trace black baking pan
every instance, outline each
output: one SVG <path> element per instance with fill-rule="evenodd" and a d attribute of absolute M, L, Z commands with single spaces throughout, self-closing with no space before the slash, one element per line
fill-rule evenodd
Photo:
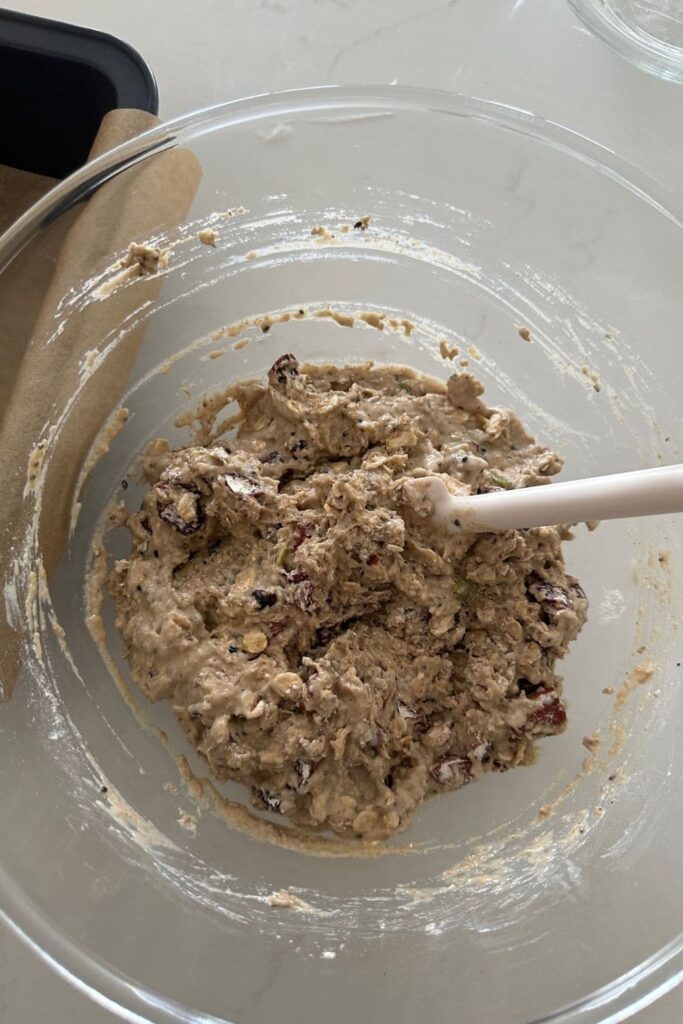
<path fill-rule="evenodd" d="M 22 170 L 57 178 L 65 177 L 85 162 L 104 115 L 112 109 L 135 108 L 158 114 L 158 93 L 154 76 L 143 58 L 129 45 L 108 34 L 59 22 L 0 9 L 0 163 Z"/>

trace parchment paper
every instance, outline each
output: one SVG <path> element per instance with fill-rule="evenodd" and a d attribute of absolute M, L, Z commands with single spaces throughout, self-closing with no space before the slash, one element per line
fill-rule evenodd
<path fill-rule="evenodd" d="M 31 243 L 0 278 L 0 475 L 3 496 L 0 532 L 0 568 L 3 590 L 12 583 L 13 564 L 32 503 L 23 496 L 30 458 L 38 440 L 75 392 L 85 353 L 93 349 L 145 299 L 157 295 L 162 279 L 150 275 L 70 314 L 59 337 L 45 345 L 55 327 L 55 312 L 61 299 L 96 270 L 101 270 L 132 242 L 142 242 L 155 233 L 185 219 L 201 173 L 195 157 L 186 150 L 176 149 L 155 155 L 103 185 L 91 198 L 62 217 Z M 55 569 L 64 550 L 74 489 L 82 466 L 93 441 L 123 393 L 145 331 L 139 328 L 132 330 L 102 367 L 87 380 L 51 453 L 43 489 L 39 536 L 41 553 L 48 580 Z M 4 227 L 54 184 L 50 179 L 0 167 L 0 223 Z M 107 113 L 89 157 L 94 157 L 158 123 L 152 115 L 135 109 Z M 0 618 L 0 698 L 11 696 L 21 664 L 19 638 L 5 613 Z"/>

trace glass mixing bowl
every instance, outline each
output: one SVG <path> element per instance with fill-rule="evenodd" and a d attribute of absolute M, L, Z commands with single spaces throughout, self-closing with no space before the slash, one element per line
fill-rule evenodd
<path fill-rule="evenodd" d="M 102 611 L 110 656 L 88 630 L 84 583 L 98 526 L 113 495 L 135 506 L 142 490 L 133 475 L 124 494 L 120 483 L 151 436 L 187 437 L 173 420 L 202 394 L 249 375 L 261 375 L 284 350 L 310 360 L 401 362 L 444 379 L 466 359 L 485 384 L 489 401 L 516 409 L 533 432 L 566 456 L 564 478 L 676 462 L 683 436 L 680 413 L 683 234 L 679 211 L 657 186 L 592 142 L 520 110 L 448 94 L 394 88 L 305 90 L 226 104 L 155 129 L 85 167 L 31 210 L 2 240 L 3 274 L 28 274 L 50 232 L 62 229 L 82 278 L 53 298 L 30 357 L 54 367 L 28 403 L 55 392 L 47 423 L 31 440 L 30 475 L 4 580 L 5 608 L 23 641 L 21 677 L 1 711 L 0 896 L 3 916 L 48 962 L 96 1000 L 134 1021 L 330 1021 L 585 1022 L 619 1021 L 677 983 L 683 966 L 681 671 L 680 620 L 681 580 L 680 525 L 665 517 L 578 527 L 566 557 L 592 602 L 589 621 L 564 665 L 570 722 L 566 734 L 543 742 L 539 762 L 426 803 L 410 830 L 370 856 L 351 856 L 330 840 L 305 855 L 265 823 L 261 839 L 219 814 L 222 799 L 245 800 L 237 786 L 210 794 L 178 767 L 204 775 L 164 706 L 151 707 L 114 678 L 125 671 L 107 600 Z M 167 265 L 150 278 L 127 278 L 116 265 L 130 241 L 151 241 L 169 253 Z M 323 311 L 389 311 L 398 324 L 381 331 L 364 322 L 314 315 Z M 60 499 L 76 502 L 68 542 L 48 538 Z M 194 190 L 189 214 L 163 202 L 186 174 Z M 303 911 L 272 907 L 267 897 L 285 887 L 303 900 Z M 302 308 L 308 315 L 264 329 L 263 315 Z M 110 412 L 114 416 L 83 471 L 83 452 Z M 118 531 L 105 540 L 113 553 L 126 550 Z M 442 357 L 440 341 L 461 350 L 455 361 Z M 196 237 L 205 227 L 216 231 L 215 248 Z"/>

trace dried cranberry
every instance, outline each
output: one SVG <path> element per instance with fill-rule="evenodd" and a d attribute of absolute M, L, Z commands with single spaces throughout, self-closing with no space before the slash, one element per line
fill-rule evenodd
<path fill-rule="evenodd" d="M 565 725 L 567 718 L 565 707 L 559 697 L 554 693 L 546 689 L 540 689 L 528 699 L 539 706 L 530 714 L 528 721 L 533 727 L 534 732 L 551 734 L 558 731 Z"/>
<path fill-rule="evenodd" d="M 306 522 L 304 523 L 297 523 L 294 528 L 292 539 L 292 546 L 295 550 L 307 539 L 313 536 L 315 532 L 315 528 L 314 523 Z"/>
<path fill-rule="evenodd" d="M 294 583 L 299 583 L 304 581 L 310 579 L 309 575 L 303 570 L 296 569 L 292 571 L 287 574 L 287 578 L 289 582 Z"/>
<path fill-rule="evenodd" d="M 472 777 L 472 763 L 468 757 L 445 757 L 438 760 L 431 766 L 430 771 L 434 779 L 441 785 L 445 787 L 458 788 L 470 782 Z"/>
<path fill-rule="evenodd" d="M 260 589 L 256 589 L 252 591 L 252 596 L 259 609 L 262 609 L 273 606 L 277 601 L 277 594 L 273 591 L 268 591 Z"/>
<path fill-rule="evenodd" d="M 379 554 L 374 553 L 369 555 L 365 562 L 369 565 L 375 565 L 379 563 L 380 559 Z"/>
<path fill-rule="evenodd" d="M 258 481 L 238 472 L 232 472 L 223 475 L 222 479 L 228 487 L 234 494 L 246 496 L 255 496 L 263 493 L 263 489 Z"/>
<path fill-rule="evenodd" d="M 527 579 L 527 592 L 530 597 L 537 602 L 543 605 L 548 605 L 552 611 L 564 609 L 570 607 L 571 602 L 567 591 L 563 588 L 544 580 L 537 573 L 532 573 Z"/>
<path fill-rule="evenodd" d="M 270 369 L 268 375 L 271 386 L 285 387 L 290 381 L 298 376 L 299 372 L 299 366 L 298 361 L 292 353 L 286 353 L 277 359 Z"/>

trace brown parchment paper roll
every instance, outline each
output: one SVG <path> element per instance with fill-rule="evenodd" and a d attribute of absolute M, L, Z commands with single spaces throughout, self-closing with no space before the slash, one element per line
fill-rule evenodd
<path fill-rule="evenodd" d="M 155 298 L 163 280 L 153 275 L 138 279 L 133 286 L 116 289 L 104 299 L 83 305 L 64 320 L 62 333 L 48 345 L 44 343 L 54 331 L 56 310 L 61 299 L 96 270 L 102 270 L 132 242 L 143 242 L 152 234 L 185 220 L 201 174 L 197 160 L 189 151 L 174 149 L 153 156 L 101 186 L 90 199 L 58 220 L 16 258 L 0 288 L 0 362 L 4 363 L 0 381 L 0 479 L 4 491 L 0 527 L 0 570 L 3 589 L 10 581 L 18 545 L 32 509 L 24 494 L 30 461 L 39 438 L 76 392 L 84 357 L 146 299 Z M 122 396 L 144 335 L 144 327 L 134 328 L 80 390 L 74 407 L 52 446 L 42 492 L 42 512 L 39 523 L 39 545 L 48 581 L 64 551 L 75 487 L 90 446 Z M 158 123 L 152 115 L 137 109 L 106 114 L 89 157 L 93 158 Z M 11 696 L 21 663 L 19 637 L 5 613 L 0 618 L 0 699 Z M 3 169 L 1 179 L 14 190 L 15 217 L 53 184 L 49 179 Z M 9 216 L 10 202 L 5 191 L 0 216 Z"/>

